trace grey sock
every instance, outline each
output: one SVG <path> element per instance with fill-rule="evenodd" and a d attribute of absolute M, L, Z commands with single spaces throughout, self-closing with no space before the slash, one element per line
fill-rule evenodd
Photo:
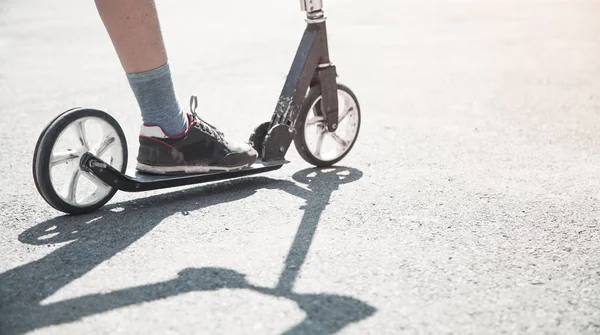
<path fill-rule="evenodd" d="M 145 125 L 158 125 L 170 136 L 174 136 L 182 134 L 187 129 L 188 123 L 187 117 L 180 105 L 175 93 L 169 63 L 149 71 L 137 73 L 128 73 L 127 77 L 141 110 L 142 118 Z"/>

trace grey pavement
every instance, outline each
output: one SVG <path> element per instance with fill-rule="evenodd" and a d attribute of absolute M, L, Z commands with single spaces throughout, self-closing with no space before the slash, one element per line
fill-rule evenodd
<path fill-rule="evenodd" d="M 600 48 L 599 1 L 437 0 L 326 0 L 332 56 L 339 69 L 341 80 L 357 92 L 364 115 L 360 138 L 350 155 L 333 170 L 314 170 L 291 149 L 288 158 L 293 162 L 277 172 L 237 180 L 141 194 L 118 193 L 108 205 L 93 214 L 70 218 L 50 208 L 37 193 L 30 171 L 34 145 L 44 126 L 60 112 L 76 105 L 108 110 L 124 128 L 130 148 L 130 165 L 135 164 L 136 136 L 141 121 L 134 100 L 92 1 L 2 0 L 0 4 L 0 160 L 2 190 L 0 200 L 0 334 L 331 334 L 600 334 Z M 246 139 L 253 127 L 270 117 L 305 24 L 297 1 L 162 1 L 158 2 L 174 74 L 182 100 L 192 93 L 201 97 L 201 114 L 234 138 Z"/>

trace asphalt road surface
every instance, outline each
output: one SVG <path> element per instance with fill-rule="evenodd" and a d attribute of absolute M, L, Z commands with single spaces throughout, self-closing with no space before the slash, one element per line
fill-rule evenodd
<path fill-rule="evenodd" d="M 496 334 L 501 333 L 600 334 L 600 38 L 599 1 L 326 0 L 332 55 L 343 81 L 355 91 L 361 102 L 363 120 L 360 138 L 351 153 L 334 170 L 312 170 L 292 148 L 287 157 L 293 162 L 277 172 L 232 181 L 138 194 L 118 193 L 109 204 L 92 214 L 70 218 L 54 210 L 37 194 L 30 170 L 35 143 L 44 126 L 62 111 L 76 105 L 108 110 L 125 129 L 130 149 L 130 166 L 134 164 L 140 118 L 136 104 L 92 1 L 1 0 L 0 5 L 0 157 L 0 334 L 301 334 Z M 245 140 L 253 128 L 270 117 L 305 24 L 297 1 L 163 1 L 158 3 L 177 87 L 184 104 L 189 93 L 200 96 L 200 113 L 234 139 Z"/>

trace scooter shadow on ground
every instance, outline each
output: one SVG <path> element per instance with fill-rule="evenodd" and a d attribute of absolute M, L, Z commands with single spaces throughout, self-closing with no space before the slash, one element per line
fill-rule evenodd
<path fill-rule="evenodd" d="M 292 292 L 294 284 L 305 260 L 322 213 L 329 201 L 331 195 L 341 184 L 356 181 L 362 177 L 362 172 L 353 168 L 336 167 L 327 169 L 308 169 L 297 172 L 293 177 L 296 182 L 306 184 L 308 190 L 288 180 L 278 180 L 262 177 L 240 179 L 198 187 L 107 206 L 96 213 L 80 216 L 62 216 L 39 224 L 23 232 L 18 239 L 23 243 L 34 245 L 43 245 L 70 242 L 38 260 L 0 274 L 0 329 L 5 335 L 20 334 L 44 327 L 72 322 L 85 317 L 144 302 L 148 302 L 196 291 L 212 291 L 225 288 L 250 290 L 271 296 L 284 298 L 294 301 L 306 314 L 305 319 L 284 333 L 289 334 L 303 333 L 320 334 L 334 333 L 354 322 L 361 321 L 375 313 L 376 308 L 351 297 L 326 294 L 300 294 Z M 179 212 L 188 212 L 232 201 L 236 201 L 252 195 L 259 189 L 279 189 L 305 199 L 304 214 L 286 260 L 284 269 L 276 288 L 256 286 L 245 280 L 245 275 L 230 269 L 214 268 L 191 268 L 182 270 L 173 280 L 119 290 L 103 294 L 93 294 L 56 302 L 40 304 L 63 287 L 71 283 L 135 242 L 159 224 L 163 219 Z M 123 210 L 116 212 L 117 207 Z"/>

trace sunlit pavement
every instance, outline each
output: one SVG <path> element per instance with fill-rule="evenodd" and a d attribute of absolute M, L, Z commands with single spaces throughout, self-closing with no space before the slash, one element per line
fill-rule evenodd
<path fill-rule="evenodd" d="M 78 105 L 107 110 L 124 127 L 130 150 L 129 166 L 134 166 L 140 117 L 128 84 L 91 1 L 6 0 L 0 3 L 0 165 L 2 176 L 0 210 L 0 334 L 149 334 L 254 334 L 397 333 L 442 334 L 529 333 L 596 334 L 600 332 L 599 212 L 600 190 L 600 76 L 599 3 L 595 1 L 367 1 L 325 0 L 332 55 L 342 82 L 353 88 L 361 103 L 363 119 L 360 137 L 352 152 L 334 169 L 314 170 L 291 149 L 287 158 L 293 162 L 278 171 L 235 181 L 138 194 L 118 193 L 109 204 L 93 214 L 71 218 L 51 209 L 37 193 L 30 170 L 35 143 L 44 126 L 60 112 Z M 269 119 L 305 25 L 297 1 L 160 1 L 158 2 L 177 88 L 184 105 L 190 93 L 200 96 L 200 114 L 235 139 L 245 140 L 256 125 Z"/>

